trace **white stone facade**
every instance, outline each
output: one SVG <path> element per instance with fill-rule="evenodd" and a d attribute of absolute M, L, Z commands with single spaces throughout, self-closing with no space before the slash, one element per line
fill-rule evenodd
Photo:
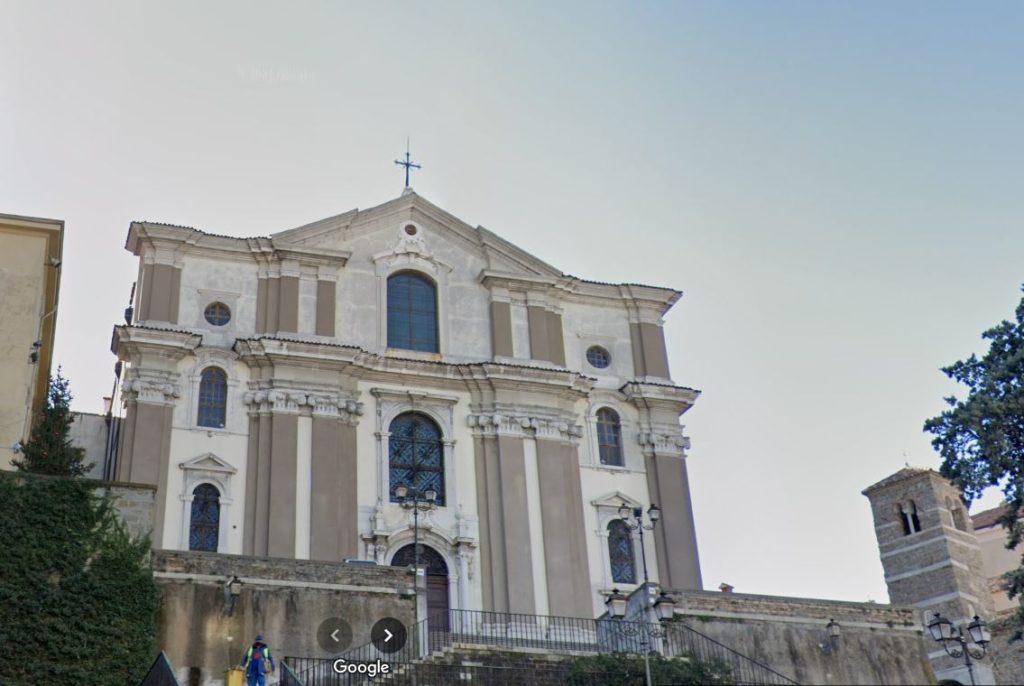
<path fill-rule="evenodd" d="M 445 506 L 419 516 L 420 541 L 440 553 L 448 568 L 450 607 L 593 616 L 603 611 L 603 594 L 615 586 L 610 573 L 606 526 L 617 504 L 658 504 L 664 513 L 662 528 L 645 538 L 650 578 L 675 587 L 701 588 L 684 456 L 688 444 L 678 420 L 699 394 L 669 379 L 661 319 L 681 295 L 672 289 L 591 282 L 564 275 L 482 228 L 472 228 L 411 192 L 373 209 L 351 212 L 265 238 L 229 238 L 162 224 L 132 223 L 127 247 L 141 260 L 135 322 L 115 329 L 114 350 L 125 363 L 125 420 L 116 478 L 154 484 L 158 488 L 155 547 L 188 550 L 193 488 L 207 482 L 221 493 L 218 552 L 319 559 L 364 558 L 387 564 L 398 550 L 412 541 L 412 514 L 390 501 L 388 429 L 393 418 L 409 410 L 429 416 L 442 431 Z M 417 271 L 436 285 L 438 353 L 387 348 L 387 277 L 402 271 Z M 199 426 L 199 390 L 204 368 L 219 367 L 228 377 L 224 427 Z M 621 417 L 623 467 L 600 464 L 595 417 L 606 406 Z M 222 327 L 207 323 L 203 310 L 214 301 L 226 305 L 232 315 Z M 610 365 L 600 370 L 587 362 L 586 350 L 595 344 L 610 352 Z"/>

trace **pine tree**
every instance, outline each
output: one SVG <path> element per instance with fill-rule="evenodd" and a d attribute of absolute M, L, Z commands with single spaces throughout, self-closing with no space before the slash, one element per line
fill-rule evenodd
<path fill-rule="evenodd" d="M 74 420 L 70 406 L 72 398 L 68 380 L 62 376 L 61 368 L 58 368 L 57 374 L 50 379 L 46 406 L 44 407 L 27 443 L 22 448 L 23 459 L 13 461 L 14 466 L 21 471 L 32 473 L 49 475 L 79 477 L 85 474 L 92 468 L 93 464 L 84 464 L 85 450 L 72 445 L 69 436 L 70 427 Z"/>

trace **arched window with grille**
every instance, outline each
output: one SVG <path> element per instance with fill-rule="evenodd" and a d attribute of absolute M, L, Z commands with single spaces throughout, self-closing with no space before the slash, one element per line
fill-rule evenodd
<path fill-rule="evenodd" d="M 199 389 L 198 411 L 197 424 L 204 427 L 224 428 L 226 415 L 227 377 L 225 371 L 217 367 L 208 367 L 202 371 Z"/>
<path fill-rule="evenodd" d="M 436 492 L 437 504 L 443 506 L 445 502 L 444 449 L 441 430 L 431 418 L 418 412 L 407 412 L 396 417 L 391 423 L 389 429 L 389 484 L 392 503 L 397 501 L 394 488 L 401 485 L 423 492 L 431 488 Z"/>
<path fill-rule="evenodd" d="M 596 416 L 598 443 L 600 463 L 604 465 L 619 466 L 624 466 L 621 436 L 621 426 L 619 415 L 613 410 L 609 408 L 600 408 Z"/>
<path fill-rule="evenodd" d="M 428 352 L 439 352 L 436 287 L 432 281 L 419 273 L 406 271 L 394 274 L 387 280 L 387 344 L 389 348 L 395 348 Z"/>
<path fill-rule="evenodd" d="M 635 556 L 631 531 L 622 519 L 616 519 L 609 522 L 607 527 L 608 538 L 609 557 L 612 575 L 612 581 L 618 583 L 636 583 L 637 576 L 636 571 Z"/>
<path fill-rule="evenodd" d="M 207 483 L 197 485 L 193 492 L 193 499 L 191 505 L 189 540 L 189 549 L 195 551 L 217 552 L 219 540 L 220 516 L 220 492 L 216 487 Z"/>

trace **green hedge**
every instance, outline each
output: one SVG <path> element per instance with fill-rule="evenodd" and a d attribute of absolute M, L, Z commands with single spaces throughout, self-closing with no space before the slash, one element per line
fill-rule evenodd
<path fill-rule="evenodd" d="M 76 479 L 4 474 L 0 477 L 0 517 L 5 535 L 0 560 L 0 681 L 6 685 L 98 686 L 138 684 L 156 653 L 156 614 L 159 598 L 149 562 L 149 540 L 131 539 L 108 501 L 92 493 L 96 485 Z"/>
<path fill-rule="evenodd" d="M 626 653 L 611 653 L 579 658 L 573 661 L 567 683 L 571 686 L 589 686 L 597 684 L 604 686 L 637 686 L 645 683 L 645 668 L 643 656 Z M 658 654 L 651 654 L 650 659 L 652 682 L 657 685 L 686 686 L 690 685 L 719 684 L 725 685 L 734 683 L 729 665 L 717 660 L 707 662 L 688 657 L 666 658 Z"/>

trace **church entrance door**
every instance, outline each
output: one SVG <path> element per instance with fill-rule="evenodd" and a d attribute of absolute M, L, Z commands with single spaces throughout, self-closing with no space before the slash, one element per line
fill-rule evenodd
<path fill-rule="evenodd" d="M 449 587 L 448 568 L 442 556 L 431 547 L 420 544 L 419 565 L 426 568 L 426 583 L 428 630 L 449 632 Z M 416 557 L 414 545 L 407 545 L 397 551 L 391 560 L 391 565 L 405 567 L 414 565 Z"/>

